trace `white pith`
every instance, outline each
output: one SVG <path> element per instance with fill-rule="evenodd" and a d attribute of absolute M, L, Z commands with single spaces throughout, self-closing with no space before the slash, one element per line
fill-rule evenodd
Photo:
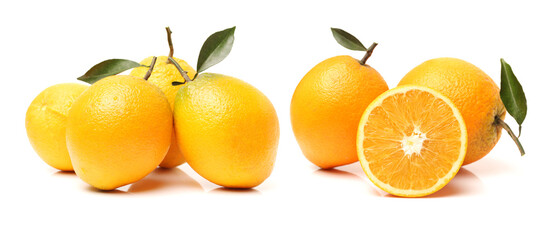
<path fill-rule="evenodd" d="M 423 142 L 427 139 L 426 134 L 421 132 L 419 128 L 420 127 L 415 127 L 415 128 L 410 136 L 404 136 L 402 140 L 401 139 L 402 150 L 404 151 L 405 155 L 411 155 L 415 154 L 420 155 L 423 146 Z"/>

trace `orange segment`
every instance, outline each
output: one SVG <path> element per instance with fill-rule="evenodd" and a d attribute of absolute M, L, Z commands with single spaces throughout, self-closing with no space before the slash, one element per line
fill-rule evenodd
<path fill-rule="evenodd" d="M 357 138 L 357 147 L 359 159 L 366 174 L 375 185 L 387 192 L 397 196 L 416 197 L 432 194 L 442 188 L 455 176 L 463 162 L 465 156 L 467 143 L 466 128 L 462 117 L 458 110 L 450 100 L 441 94 L 429 88 L 414 86 L 405 86 L 392 89 L 382 94 L 370 104 L 362 116 L 359 126 Z"/>

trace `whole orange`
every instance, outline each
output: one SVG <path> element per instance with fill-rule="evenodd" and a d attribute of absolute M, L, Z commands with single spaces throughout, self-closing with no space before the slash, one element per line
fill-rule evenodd
<path fill-rule="evenodd" d="M 331 168 L 359 161 L 356 149 L 356 139 L 358 126 L 360 118 L 365 109 L 377 96 L 386 91 L 388 87 L 382 76 L 373 68 L 366 64 L 362 65 L 359 61 L 349 56 L 337 56 L 328 59 L 318 64 L 305 75 L 298 85 L 293 95 L 291 103 L 291 118 L 292 128 L 298 143 L 306 158 L 316 165 L 322 168 Z"/>
<path fill-rule="evenodd" d="M 174 112 L 175 127 L 178 145 L 192 169 L 211 182 L 228 188 L 249 188 L 256 187 L 269 177 L 274 166 L 279 140 L 279 124 L 277 114 L 270 100 L 261 92 L 251 85 L 239 79 L 219 74 L 202 73 L 195 80 L 184 85 L 177 93 Z"/>
<path fill-rule="evenodd" d="M 129 76 L 110 76 L 99 81 L 90 86 L 74 103 L 69 111 L 66 134 L 67 147 L 75 172 L 82 180 L 96 188 L 104 190 L 111 190 L 139 180 L 155 169 L 161 162 L 167 153 L 170 145 L 173 121 L 171 108 L 163 92 L 156 86 L 140 78 Z"/>
<path fill-rule="evenodd" d="M 172 110 L 174 109 L 174 102 L 177 92 L 184 85 L 173 85 L 172 82 L 183 82 L 185 81 L 179 71 L 172 63 L 168 62 L 168 57 L 164 56 L 159 56 L 156 62 L 148 81 L 159 87 L 163 91 L 169 102 Z M 176 141 L 175 131 L 172 131 L 172 142 L 169 150 L 163 161 L 161 162 L 160 166 L 164 168 L 171 168 L 176 167 L 186 162 L 187 160 L 180 151 Z M 184 71 L 187 71 L 187 75 L 191 78 L 195 77 L 196 71 L 185 61 L 175 57 L 174 59 Z M 143 67 L 133 68 L 130 75 L 138 77 L 144 77 L 148 69 Z M 152 57 L 147 57 L 139 63 L 143 65 L 148 65 L 152 62 Z"/>
<path fill-rule="evenodd" d="M 481 69 L 466 61 L 454 58 L 436 58 L 425 62 L 416 67 L 406 74 L 400 82 L 399 86 L 408 84 L 424 86 L 431 88 L 440 92 L 449 98 L 457 107 L 461 113 L 464 119 L 468 133 L 468 146 L 466 156 L 463 164 L 469 164 L 478 160 L 488 154 L 498 141 L 501 135 L 501 127 L 496 122 L 496 118 L 504 119 L 505 115 L 505 108 L 500 98 L 499 89 L 495 82 L 485 73 Z"/>
<path fill-rule="evenodd" d="M 73 169 L 68 151 L 66 145 L 66 123 L 69 110 L 73 103 L 88 86 L 74 83 L 64 83 L 51 86 L 41 92 L 31 103 L 26 113 L 26 119 L 25 124 L 29 140 L 33 148 L 41 158 L 41 159 L 54 168 L 64 171 L 73 171 Z"/>

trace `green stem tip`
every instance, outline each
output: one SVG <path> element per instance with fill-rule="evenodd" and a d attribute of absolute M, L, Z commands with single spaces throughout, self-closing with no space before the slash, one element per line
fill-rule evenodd
<path fill-rule="evenodd" d="M 182 77 L 183 77 L 185 81 L 183 82 L 172 82 L 173 87 L 174 86 L 184 84 L 188 82 L 192 82 L 193 80 L 189 78 L 188 74 L 187 76 L 187 71 L 183 70 L 179 64 L 172 58 L 174 57 L 168 57 L 168 58 L 171 62 L 177 69 L 180 73 Z"/>
<path fill-rule="evenodd" d="M 518 138 L 511 129 L 501 118 L 497 117 L 496 118 L 496 124 L 500 126 L 507 131 L 507 132 L 513 140 L 517 146 L 521 154 L 521 156 L 523 156 L 525 155 L 525 151 L 523 147 Z"/>
<path fill-rule="evenodd" d="M 366 53 L 362 59 L 360 60 L 360 64 L 363 65 L 365 65 L 367 60 L 369 59 L 372 54 L 374 49 L 378 44 L 379 43 L 374 42 L 366 51 Z"/>
<path fill-rule="evenodd" d="M 144 80 L 148 80 L 153 71 L 157 58 L 158 57 L 154 56 L 148 70 L 144 76 L 143 78 Z"/>
<path fill-rule="evenodd" d="M 169 27 L 166 27 L 167 37 L 169 48 L 169 53 L 167 63 L 171 63 L 170 57 L 172 59 L 174 52 L 173 44 L 171 36 L 172 32 Z"/>

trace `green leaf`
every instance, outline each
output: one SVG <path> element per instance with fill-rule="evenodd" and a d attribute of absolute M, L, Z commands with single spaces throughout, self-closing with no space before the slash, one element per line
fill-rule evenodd
<path fill-rule="evenodd" d="M 344 47 L 351 50 L 362 51 L 367 51 L 367 48 L 355 37 L 349 33 L 341 29 L 337 28 L 331 28 L 334 37 L 337 42 Z"/>
<path fill-rule="evenodd" d="M 215 33 L 208 37 L 204 43 L 200 51 L 197 64 L 197 72 L 199 73 L 220 62 L 230 54 L 234 40 L 234 33 L 236 27 L 232 27 Z"/>
<path fill-rule="evenodd" d="M 500 95 L 503 102 L 507 111 L 516 121 L 519 125 L 519 135 L 520 137 L 521 126 L 526 117 L 527 109 L 527 103 L 525 95 L 521 85 L 518 80 L 514 74 L 510 65 L 501 58 L 501 86 Z"/>
<path fill-rule="evenodd" d="M 82 76 L 77 78 L 79 80 L 92 84 L 101 79 L 108 76 L 115 75 L 127 70 L 137 67 L 144 66 L 136 62 L 124 59 L 109 59 L 97 64 L 90 69 Z"/>

